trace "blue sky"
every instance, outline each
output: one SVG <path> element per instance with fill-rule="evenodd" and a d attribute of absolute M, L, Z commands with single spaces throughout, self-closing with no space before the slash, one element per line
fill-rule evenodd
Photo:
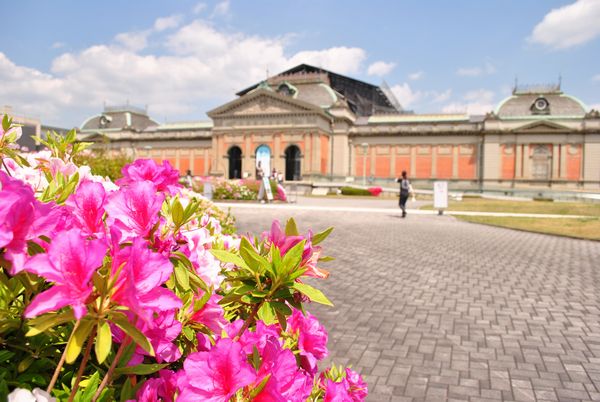
<path fill-rule="evenodd" d="M 2 1 L 3 21 L 0 36 L 0 105 L 11 105 L 16 113 L 39 117 L 46 123 L 67 126 L 79 125 L 88 116 L 101 111 L 104 103 L 148 105 L 150 114 L 159 121 L 206 119 L 206 111 L 234 98 L 235 92 L 264 78 L 267 71 L 272 75 L 303 61 L 376 84 L 386 81 L 404 107 L 417 113 L 448 112 L 485 113 L 510 93 L 516 77 L 521 84 L 555 83 L 561 74 L 563 90 L 582 99 L 588 106 L 598 108 L 600 101 L 600 0 L 424 1 L 222 1 L 66 1 Z"/>

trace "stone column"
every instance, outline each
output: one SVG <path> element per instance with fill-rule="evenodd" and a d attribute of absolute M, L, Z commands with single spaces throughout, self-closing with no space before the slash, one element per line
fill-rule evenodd
<path fill-rule="evenodd" d="M 552 147 L 553 147 L 552 152 L 552 166 L 551 179 L 554 180 L 559 178 L 560 166 L 560 160 L 561 158 L 559 157 L 560 153 L 559 145 L 557 144 L 553 144 Z"/>
<path fill-rule="evenodd" d="M 416 177 L 416 167 L 417 149 L 417 145 L 410 145 L 410 171 L 409 175 L 412 177 Z"/>

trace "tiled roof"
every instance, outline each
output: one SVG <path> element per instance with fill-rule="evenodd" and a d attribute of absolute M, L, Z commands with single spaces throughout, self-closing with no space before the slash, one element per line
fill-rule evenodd
<path fill-rule="evenodd" d="M 462 122 L 469 121 L 469 116 L 466 114 L 392 114 L 388 115 L 374 115 L 369 117 L 368 122 L 369 124 L 390 123 L 420 123 L 449 122 Z"/>

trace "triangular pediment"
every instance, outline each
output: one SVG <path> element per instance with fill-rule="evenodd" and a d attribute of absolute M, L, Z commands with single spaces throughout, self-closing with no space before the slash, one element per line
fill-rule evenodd
<path fill-rule="evenodd" d="M 309 103 L 286 96 L 278 94 L 272 91 L 264 89 L 258 89 L 211 111 L 207 113 L 211 118 L 229 116 L 242 116 L 263 115 L 286 114 L 313 112 L 323 114 L 322 109 Z"/>
<path fill-rule="evenodd" d="M 525 124 L 512 130 L 512 131 L 520 133 L 561 133 L 573 131 L 573 129 L 558 123 L 546 120 L 542 120 Z"/>

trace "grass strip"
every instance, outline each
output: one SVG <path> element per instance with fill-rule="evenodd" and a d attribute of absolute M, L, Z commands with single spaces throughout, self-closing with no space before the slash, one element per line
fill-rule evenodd
<path fill-rule="evenodd" d="M 600 203 L 565 202 L 527 201 L 515 201 L 486 199 L 466 198 L 461 201 L 450 201 L 448 211 L 467 211 L 490 212 L 525 213 L 553 214 L 562 215 L 579 215 L 600 217 Z M 427 205 L 420 208 L 426 210 L 433 210 L 433 205 Z"/>
<path fill-rule="evenodd" d="M 600 218 L 555 218 L 551 219 L 537 218 L 505 217 L 469 216 L 456 216 L 457 219 L 468 222 L 483 224 L 538 233 L 557 235 L 581 239 L 596 240 L 600 240 Z"/>

